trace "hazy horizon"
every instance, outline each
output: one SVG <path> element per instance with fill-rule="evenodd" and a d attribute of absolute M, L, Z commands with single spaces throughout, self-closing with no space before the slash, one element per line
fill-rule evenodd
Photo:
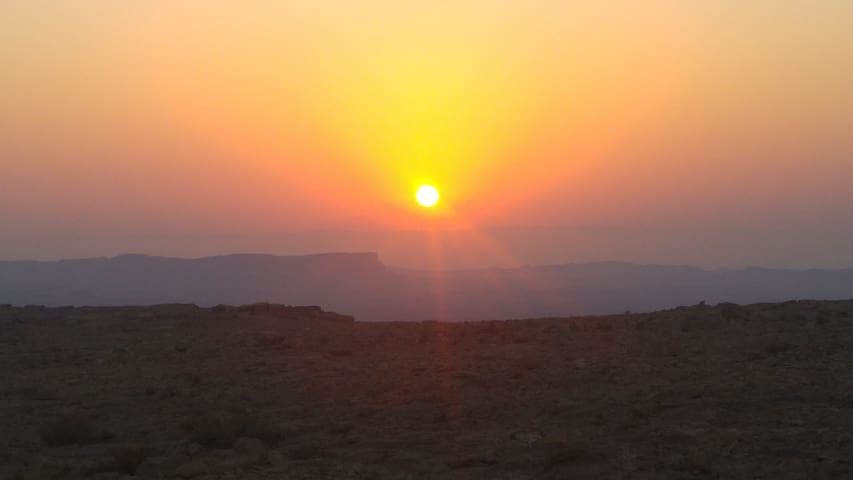
<path fill-rule="evenodd" d="M 706 269 L 756 267 L 800 269 L 818 268 L 833 269 L 853 267 L 853 251 L 846 247 L 853 244 L 853 228 L 841 228 L 818 235 L 813 231 L 797 231 L 793 229 L 746 230 L 735 232 L 688 229 L 666 231 L 589 226 L 581 228 L 539 227 L 502 228 L 435 232 L 411 231 L 371 231 L 367 230 L 290 232 L 250 234 L 179 234 L 155 236 L 142 234 L 99 238 L 81 238 L 77 243 L 63 239 L 53 244 L 43 240 L 36 244 L 23 239 L 17 244 L 10 235 L 0 235 L 0 261 L 25 260 L 53 260 L 104 257 L 133 254 L 188 258 L 235 254 L 305 255 L 338 252 L 376 252 L 383 263 L 391 267 L 425 269 L 457 269 L 619 261 L 639 264 L 688 265 Z M 434 246 L 436 237 L 441 238 L 441 264 L 436 265 Z M 482 248 L 484 238 L 488 238 L 493 248 Z"/>

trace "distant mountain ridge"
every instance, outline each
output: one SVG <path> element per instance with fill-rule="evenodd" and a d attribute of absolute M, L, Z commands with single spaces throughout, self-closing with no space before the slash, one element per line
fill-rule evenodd
<path fill-rule="evenodd" d="M 853 299 L 853 268 L 830 270 L 785 270 L 754 267 L 713 271 L 687 266 L 640 265 L 623 262 L 607 262 L 467 270 L 430 271 L 388 268 L 374 252 L 287 256 L 239 254 L 189 259 L 130 254 L 115 257 L 48 261 L 0 261 L 0 303 L 58 305 L 141 305 L 167 303 L 194 303 L 204 306 L 269 302 L 296 305 L 319 305 L 328 310 L 355 315 L 358 320 L 470 320 L 609 313 L 653 310 L 707 301 L 745 303 L 783 301 L 793 299 Z"/>

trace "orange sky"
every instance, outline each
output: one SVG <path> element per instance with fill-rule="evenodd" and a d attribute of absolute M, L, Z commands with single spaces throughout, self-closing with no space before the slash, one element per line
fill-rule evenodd
<path fill-rule="evenodd" d="M 11 0 L 0 5 L 0 168 L 0 235 L 14 233 L 18 247 L 0 250 L 0 258 L 68 256 L 55 240 L 48 252 L 22 248 L 51 236 L 109 247 L 106 236 L 149 234 L 198 236 L 206 232 L 228 235 L 332 229 L 401 230 L 462 227 L 603 225 L 646 229 L 774 227 L 828 228 L 853 221 L 853 134 L 853 28 L 853 3 L 846 1 L 596 1 L 363 1 L 119 2 L 100 0 L 59 2 Z M 440 207 L 427 213 L 412 201 L 416 185 L 433 182 L 443 192 Z"/>

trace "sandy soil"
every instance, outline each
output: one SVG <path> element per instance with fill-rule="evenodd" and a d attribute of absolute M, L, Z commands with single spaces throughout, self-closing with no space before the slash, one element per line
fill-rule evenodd
<path fill-rule="evenodd" d="M 607 478 L 644 479 L 695 478 L 752 479 L 853 478 L 853 301 L 684 307 L 662 312 L 619 316 L 462 323 L 362 323 L 316 311 L 270 307 L 202 309 L 188 306 L 53 309 L 0 307 L 0 479 L 97 478 L 299 479 L 470 478 L 509 479 Z"/>

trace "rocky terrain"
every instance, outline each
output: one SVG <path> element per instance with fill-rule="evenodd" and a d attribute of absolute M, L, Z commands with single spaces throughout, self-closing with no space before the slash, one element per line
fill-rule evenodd
<path fill-rule="evenodd" d="M 647 314 L 459 323 L 413 322 L 360 322 L 315 308 L 260 305 L 203 309 L 190 305 L 96 308 L 0 307 L 0 479 L 144 478 L 251 479 L 489 478 L 494 479 L 627 478 L 813 479 L 853 477 L 853 302 L 802 301 L 777 304 L 690 306 Z"/>

